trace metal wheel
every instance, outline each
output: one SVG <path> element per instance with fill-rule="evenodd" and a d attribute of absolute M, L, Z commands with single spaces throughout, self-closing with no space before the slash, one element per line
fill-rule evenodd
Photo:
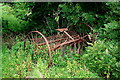
<path fill-rule="evenodd" d="M 24 47 L 26 50 L 28 45 L 29 47 L 29 44 L 33 45 L 35 53 L 39 52 L 37 51 L 42 51 L 42 52 L 46 51 L 48 53 L 49 57 L 49 63 L 48 67 L 51 67 L 52 65 L 52 54 L 51 53 L 49 44 L 47 39 L 41 32 L 37 31 L 33 31 L 29 32 L 26 36 L 24 43 Z M 28 42 L 28 43 L 27 44 L 27 42 Z"/>

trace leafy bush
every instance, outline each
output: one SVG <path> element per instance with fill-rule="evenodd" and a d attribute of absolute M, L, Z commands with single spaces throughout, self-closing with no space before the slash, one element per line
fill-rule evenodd
<path fill-rule="evenodd" d="M 52 67 L 48 69 L 46 65 L 45 64 L 47 63 L 43 63 L 43 61 L 39 58 L 37 65 L 37 67 L 36 67 L 44 76 L 44 78 L 99 78 L 99 76 L 95 73 L 90 72 L 87 68 L 83 67 L 85 68 L 82 68 L 81 64 L 80 64 L 76 61 L 73 59 L 72 61 L 70 60 L 65 60 L 61 57 L 62 58 L 58 57 L 54 57 L 57 59 L 55 60 L 58 60 L 57 58 L 59 58 L 59 60 L 56 64 Z"/>
<path fill-rule="evenodd" d="M 117 57 L 119 57 L 120 59 L 119 54 L 118 52 L 117 54 L 115 50 L 118 50 L 117 45 L 113 44 L 108 44 L 112 42 L 96 41 L 98 42 L 96 42 L 90 46 L 86 48 L 86 54 L 82 55 L 81 59 L 81 63 L 85 64 L 87 67 L 88 68 L 94 72 L 96 72 L 101 76 L 103 76 L 107 78 L 119 78 L 120 72 L 119 60 L 117 60 Z"/>
<path fill-rule="evenodd" d="M 10 32 L 8 31 L 13 32 L 20 32 L 27 28 L 28 21 L 27 21 L 24 19 L 22 18 L 25 18 L 25 14 L 28 14 L 28 11 L 23 8 L 22 9 L 23 5 L 24 5 L 25 8 L 25 4 L 21 4 L 20 4 L 14 8 L 9 5 L 5 5 L 3 2 L 1 9 L 2 7 L 2 12 L 1 10 L 2 14 L 1 16 L 2 18 L 3 30 L 4 34 L 6 32 Z"/>
<path fill-rule="evenodd" d="M 23 42 L 21 42 L 18 40 L 16 44 L 13 46 L 12 45 L 12 49 L 8 49 L 5 45 L 6 44 L 3 44 L 2 53 L 2 77 L 5 78 L 23 78 L 27 76 L 25 75 L 29 75 L 28 74 L 31 70 L 33 66 L 31 55 L 33 53 L 32 49 L 30 50 L 31 49 L 27 50 L 30 52 L 28 54 L 27 51 L 24 51 L 24 46 Z"/>

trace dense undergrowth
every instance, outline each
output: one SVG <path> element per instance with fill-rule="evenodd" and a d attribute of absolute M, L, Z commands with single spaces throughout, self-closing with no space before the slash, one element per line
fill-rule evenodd
<path fill-rule="evenodd" d="M 66 54 L 63 56 L 60 55 L 62 54 L 61 50 L 57 50 L 53 56 L 53 63 L 54 63 L 53 67 L 49 68 L 48 67 L 49 58 L 48 53 L 46 50 L 37 50 L 37 53 L 34 52 L 34 48 L 33 45 L 27 44 L 28 45 L 26 50 L 24 50 L 24 42 L 20 41 L 17 37 L 16 39 L 16 44 L 9 49 L 5 44 L 3 44 L 2 51 L 2 73 L 3 78 L 43 78 L 84 78 L 119 78 L 120 72 L 120 64 L 119 60 L 120 56 L 118 49 L 118 45 L 114 43 L 112 44 L 108 44 L 112 42 L 98 41 L 94 42 L 94 44 L 90 43 L 88 43 L 89 45 L 83 53 L 79 54 L 74 52 L 69 51 L 69 49 L 66 50 Z M 109 49 L 108 47 L 109 45 Z"/>
<path fill-rule="evenodd" d="M 81 58 L 79 54 L 74 53 L 70 53 L 70 51 L 69 50 L 63 58 L 61 55 L 61 51 L 59 50 L 55 52 L 57 53 L 53 55 L 53 63 L 54 63 L 53 67 L 49 68 L 48 67 L 49 58 L 48 55 L 47 51 L 43 51 L 43 50 L 37 52 L 37 53 L 38 54 L 34 53 L 34 49 L 32 45 L 27 46 L 27 50 L 24 51 L 24 43 L 18 40 L 17 40 L 15 45 L 10 49 L 7 48 L 5 44 L 3 44 L 2 57 L 3 64 L 2 69 L 3 67 L 3 72 L 2 74 L 3 78 L 28 78 L 26 77 L 35 78 L 68 78 L 99 78 L 98 74 L 90 71 L 89 70 L 85 65 L 81 65 L 80 60 Z"/>

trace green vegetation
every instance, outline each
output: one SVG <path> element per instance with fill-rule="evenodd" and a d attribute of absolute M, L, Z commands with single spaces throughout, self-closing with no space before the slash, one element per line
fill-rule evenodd
<path fill-rule="evenodd" d="M 90 71 L 84 66 L 80 65 L 80 60 L 79 62 L 80 55 L 73 53 L 69 53 L 63 57 L 61 55 L 61 51 L 58 50 L 53 56 L 53 63 L 55 63 L 54 67 L 48 68 L 48 57 L 47 52 L 43 51 L 36 52 L 39 54 L 35 54 L 32 46 L 31 45 L 27 46 L 27 50 L 24 51 L 24 43 L 17 40 L 15 45 L 9 50 L 4 44 L 3 47 L 2 56 L 3 66 L 3 78 L 24 78 L 28 77 L 33 78 L 65 78 L 94 78 L 99 78 L 99 76 L 97 74 Z M 36 65 L 34 61 L 38 62 L 36 63 Z"/>
<path fill-rule="evenodd" d="M 120 26 L 119 28 L 120 23 L 119 19 L 120 13 L 120 3 L 118 2 L 99 2 L 90 3 L 92 2 L 87 3 L 83 2 L 77 3 L 68 2 L 60 3 L 45 2 L 47 3 L 30 2 L 32 3 L 26 2 L 21 3 L 19 2 L 13 2 L 9 3 L 2 3 L 2 5 L 0 11 L 2 8 L 2 15 L 0 15 L 0 17 L 2 17 L 3 36 L 2 51 L 2 77 L 5 78 L 24 78 L 28 77 L 33 78 L 120 78 L 120 52 L 119 47 L 120 41 L 119 43 L 120 34 L 119 36 L 120 30 Z M 66 27 L 70 28 L 78 33 L 87 33 L 91 34 L 91 36 L 95 38 L 95 42 L 94 40 L 93 43 L 88 42 L 88 44 L 83 50 L 82 49 L 80 54 L 73 52 L 69 51 L 69 47 L 67 48 L 64 56 L 61 56 L 62 52 L 61 50 L 57 50 L 52 56 L 54 65 L 50 68 L 48 68 L 49 59 L 48 52 L 45 50 L 37 50 L 37 53 L 34 52 L 34 45 L 29 44 L 29 41 L 27 41 L 27 48 L 28 49 L 24 50 L 24 36 L 29 32 L 33 30 L 37 30 L 41 32 L 46 36 L 50 36 L 58 33 L 54 30 L 57 28 L 64 28 Z M 88 24 L 93 27 L 92 28 L 92 32 L 84 25 L 78 23 L 84 23 Z M 94 32 L 95 34 L 96 31 L 99 35 L 95 36 Z"/>

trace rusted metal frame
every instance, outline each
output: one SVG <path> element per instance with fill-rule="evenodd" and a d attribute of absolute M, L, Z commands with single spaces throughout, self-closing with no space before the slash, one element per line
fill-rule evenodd
<path fill-rule="evenodd" d="M 52 43 L 61 41 L 67 39 L 65 38 L 61 39 L 55 40 L 48 42 L 49 44 Z M 74 35 L 71 37 L 76 38 L 80 38 L 79 35 Z M 46 45 L 46 42 L 43 42 L 45 43 L 37 44 L 39 46 Z"/>
<path fill-rule="evenodd" d="M 62 36 L 60 35 L 54 35 L 52 36 L 47 37 L 45 38 L 50 39 L 53 38 L 51 39 L 56 38 Z"/>
<path fill-rule="evenodd" d="M 62 40 L 66 40 L 64 39 L 57 39 L 59 40 L 54 40 L 47 43 L 51 44 L 50 43 L 58 42 Z M 47 44 L 46 43 L 46 42 L 39 44 L 37 45 L 40 46 Z"/>
<path fill-rule="evenodd" d="M 32 32 L 29 32 L 26 36 L 24 42 L 24 50 L 26 46 L 26 38 L 30 36 L 28 35 Z"/>
<path fill-rule="evenodd" d="M 57 48 L 59 48 L 64 45 L 68 45 L 76 43 L 72 41 L 70 42 L 68 42 L 64 44 L 62 44 Z M 83 40 L 79 41 L 82 42 L 82 41 Z M 56 49 L 55 48 L 55 50 L 56 50 Z"/>
<path fill-rule="evenodd" d="M 67 31 L 68 31 L 68 28 L 63 28 L 59 29 L 54 29 L 60 32 Z"/>
<path fill-rule="evenodd" d="M 52 65 L 52 57 L 49 44 L 47 39 L 46 38 L 41 32 L 37 31 L 34 31 L 41 35 L 44 39 L 48 47 L 49 52 L 49 56 L 50 60 L 49 65 Z"/>
<path fill-rule="evenodd" d="M 41 39 L 44 39 L 42 38 L 34 38 L 29 40 L 33 41 L 37 41 L 39 43 Z M 52 39 L 56 37 L 57 38 L 62 36 L 58 35 L 53 35 L 55 36 L 46 37 L 47 39 L 52 38 Z M 76 38 L 79 36 L 77 35 L 72 35 L 74 36 L 70 36 Z M 68 33 L 68 35 L 69 35 L 69 34 Z"/>
<path fill-rule="evenodd" d="M 80 38 L 79 40 L 74 42 L 75 43 L 77 44 L 84 41 L 84 40 Z M 71 44 L 71 48 L 73 45 L 75 44 Z"/>
<path fill-rule="evenodd" d="M 80 49 L 81 47 L 79 42 L 78 45 L 77 53 L 80 53 Z"/>
<path fill-rule="evenodd" d="M 60 46 L 67 45 L 68 43 L 68 45 L 75 42 L 81 40 L 79 39 L 75 39 L 77 40 L 72 41 L 74 40 L 71 40 L 67 42 L 65 42 L 56 46 L 56 47 L 51 49 L 51 51 L 54 50 L 58 49 Z M 81 41 L 82 43 L 82 40 Z"/>
<path fill-rule="evenodd" d="M 80 38 L 83 39 L 88 36 L 89 36 L 91 35 L 86 35 Z"/>
<path fill-rule="evenodd" d="M 80 38 L 80 36 L 79 35 L 72 35 L 72 38 Z M 56 47 L 51 49 L 51 51 L 54 50 L 61 48 L 63 45 L 58 48 L 57 48 Z M 67 41 L 69 41 L 69 39 L 65 38 Z M 55 46 L 61 45 L 61 43 Z M 76 43 L 73 40 L 74 44 Z M 67 45 L 66 43 L 65 45 Z M 65 42 L 62 42 L 65 43 Z M 56 48 L 56 49 L 55 48 Z"/>
<path fill-rule="evenodd" d="M 40 40 L 44 38 L 33 38 L 31 39 L 29 40 L 31 41 Z"/>
<path fill-rule="evenodd" d="M 80 43 L 81 41 L 79 41 L 75 43 L 79 45 L 78 46 L 77 53 L 80 53 L 80 49 L 84 46 L 80 46 Z M 81 36 L 82 43 L 83 42 L 87 41 L 84 39 L 84 38 L 88 36 L 89 37 L 91 35 L 86 35 L 82 37 Z M 75 44 L 71 44 L 71 48 L 73 45 Z"/>
<path fill-rule="evenodd" d="M 63 28 L 61 29 L 56 29 L 57 31 L 64 32 L 68 37 L 74 41 L 74 39 L 69 35 L 70 34 L 65 31 L 68 31 L 68 28 Z"/>
<path fill-rule="evenodd" d="M 76 40 L 65 31 L 63 31 L 68 37 L 74 41 L 75 41 Z M 76 51 L 76 43 L 74 42 L 74 51 Z"/>
<path fill-rule="evenodd" d="M 78 35 L 75 31 L 67 31 L 67 33 L 73 37 L 75 35 L 79 36 Z"/>
<path fill-rule="evenodd" d="M 66 31 L 63 31 L 68 37 L 74 41 L 74 37 L 73 39 Z"/>
<path fill-rule="evenodd" d="M 74 48 L 74 52 L 78 51 L 77 52 L 78 54 L 79 44 L 79 43 L 83 42 L 83 39 L 80 38 L 79 40 L 74 42 L 75 43 L 70 44 L 71 48 L 71 51 L 73 46 Z M 76 45 L 78 45 L 78 49 L 77 46 Z"/>
<path fill-rule="evenodd" d="M 39 44 L 39 42 L 44 38 L 33 38 L 29 40 L 33 41 L 36 40 L 37 40 Z M 54 39 L 52 38 L 60 37 L 60 35 L 55 35 L 47 37 L 46 38 L 47 40 L 51 38 Z"/>
<path fill-rule="evenodd" d="M 49 66 L 52 66 L 52 57 L 50 47 L 47 39 L 46 38 L 41 32 L 37 31 L 32 31 L 28 33 L 25 39 L 29 36 L 30 33 L 34 32 L 40 34 L 44 39 L 48 47 L 48 52 L 49 50 L 48 54 L 49 52 L 50 63 L 49 61 Z"/>
<path fill-rule="evenodd" d="M 56 46 L 55 48 L 50 48 L 49 43 L 58 42 L 63 40 L 61 39 L 60 39 L 48 42 L 47 38 L 48 39 L 52 39 L 50 38 L 55 39 L 61 37 L 61 35 L 56 35 L 48 37 L 46 37 L 41 33 L 38 31 L 33 31 L 29 32 L 27 36 L 26 37 L 30 34 L 30 33 L 35 32 L 41 35 L 42 35 L 43 38 L 37 39 L 39 38 L 33 39 L 30 40 L 37 40 L 38 43 L 41 39 L 45 38 L 44 39 L 46 43 L 36 44 L 38 45 L 36 46 L 41 45 L 39 46 L 47 44 L 50 58 L 50 64 L 52 64 L 52 58 L 51 51 L 54 50 L 55 50 L 65 45 L 67 45 L 74 44 L 72 45 L 80 43 L 84 41 L 84 37 L 88 37 L 87 36 L 89 37 L 89 35 L 84 35 L 86 36 L 81 37 L 77 35 L 71 35 L 65 31 L 63 29 L 62 33 L 63 32 L 71 39 L 73 40 L 69 40 L 68 38 L 64 38 L 65 41 L 65 39 L 69 42 L 64 42 L 57 45 Z M 87 26 L 91 28 L 90 26 L 84 23 L 79 23 L 81 24 L 85 24 Z M 73 39 L 75 38 L 80 38 L 78 39 Z"/>
<path fill-rule="evenodd" d="M 78 44 L 78 46 L 77 53 L 81 53 L 79 52 L 80 50 L 80 44 L 78 43 L 86 41 L 83 39 L 89 35 L 86 35 L 82 37 L 78 36 L 82 41 L 78 41 L 71 44 L 70 45 L 72 48 L 73 46 L 76 47 L 76 44 Z M 75 50 L 77 49 L 73 49 Z"/>
<path fill-rule="evenodd" d="M 76 39 L 77 37 L 77 39 L 81 37 L 78 35 L 72 35 L 72 38 Z"/>
<path fill-rule="evenodd" d="M 72 43 L 76 45 L 74 41 L 75 39 L 74 38 L 77 38 L 77 39 L 81 37 L 79 35 L 71 35 L 72 38 L 73 38 L 72 40 L 73 40 L 74 43 Z M 68 38 L 66 38 L 66 41 L 69 41 L 71 39 L 70 36 L 68 36 L 69 34 L 67 36 Z M 63 50 L 64 48 L 62 48 L 64 45 L 60 46 L 59 48 L 56 49 L 62 48 Z M 69 45 L 69 44 L 65 44 L 65 45 Z M 55 50 L 57 50 L 55 49 Z M 62 51 L 64 51 L 62 50 Z M 74 40 L 73 39 L 74 39 Z M 65 43 L 65 42 L 64 42 Z M 59 44 L 60 45 L 60 44 Z"/>

